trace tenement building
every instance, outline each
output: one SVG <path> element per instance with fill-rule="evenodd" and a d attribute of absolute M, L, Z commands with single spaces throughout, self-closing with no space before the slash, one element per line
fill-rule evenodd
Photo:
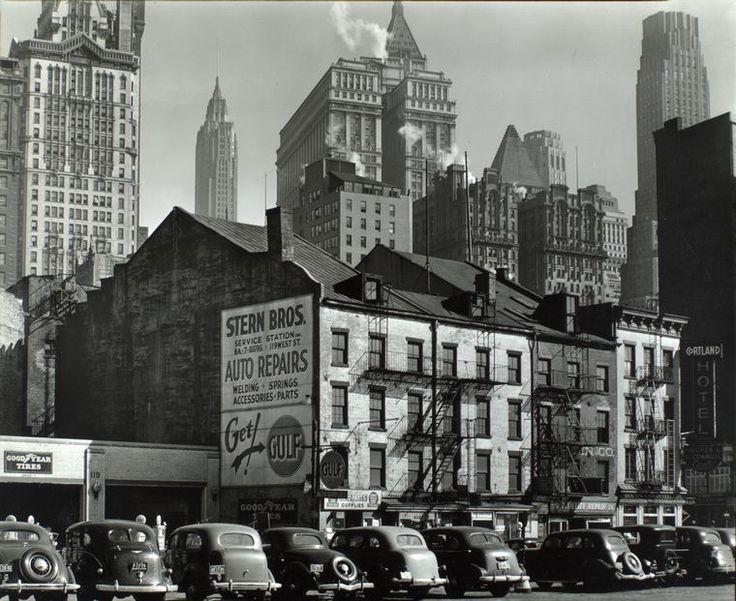
<path fill-rule="evenodd" d="M 135 251 L 139 209 L 139 189 L 140 47 L 144 24 L 144 3 L 120 1 L 113 7 L 101 2 L 44 2 L 35 38 L 11 44 L 10 56 L 18 60 L 25 82 L 22 103 L 22 165 L 21 268 L 21 274 L 71 274 L 90 250 L 123 258 Z"/>
<path fill-rule="evenodd" d="M 654 134 L 657 157 L 657 180 L 660 257 L 660 304 L 664 310 L 688 315 L 690 319 L 684 330 L 682 344 L 684 351 L 682 378 L 683 396 L 682 423 L 685 433 L 685 484 L 695 503 L 687 508 L 696 524 L 733 526 L 736 501 L 733 455 L 735 431 L 734 399 L 736 364 L 736 302 L 734 298 L 734 238 L 733 202 L 736 178 L 733 158 L 736 123 L 731 112 L 688 127 L 681 119 L 670 120 Z"/>
<path fill-rule="evenodd" d="M 220 90 L 219 77 L 217 77 L 213 94 L 208 103 L 205 120 L 197 133 L 195 168 L 195 213 L 204 215 L 237 221 L 238 144 L 233 124 L 228 117 L 227 104 Z"/>
<path fill-rule="evenodd" d="M 619 209 L 618 200 L 603 185 L 592 185 L 585 188 L 595 194 L 603 211 L 603 248 L 607 256 L 604 262 L 603 270 L 604 302 L 618 303 L 621 296 L 621 270 L 627 258 L 626 231 L 628 220 L 625 214 Z"/>
<path fill-rule="evenodd" d="M 653 133 L 671 118 L 680 117 L 685 128 L 709 117 L 709 91 L 707 73 L 701 48 L 697 18 L 681 12 L 659 12 L 646 18 L 643 23 L 642 49 L 636 87 L 637 139 L 637 163 L 638 185 L 635 198 L 635 213 L 632 226 L 628 230 L 628 258 L 623 270 L 622 301 L 628 305 L 656 307 L 658 294 L 657 199 L 656 155 Z"/>
<path fill-rule="evenodd" d="M 604 301 L 604 263 L 607 257 L 603 244 L 603 220 L 604 212 L 595 193 L 589 189 L 580 189 L 577 194 L 569 194 L 567 186 L 553 185 L 548 190 L 540 192 L 519 204 L 518 212 L 519 250 L 519 281 L 541 295 L 562 291 L 580 296 L 581 304 L 593 304 Z"/>
<path fill-rule="evenodd" d="M 322 159 L 305 167 L 305 180 L 297 206 L 294 211 L 294 231 L 303 238 L 351 265 L 357 264 L 374 245 L 383 244 L 391 249 L 410 251 L 412 235 L 411 222 L 411 202 L 399 187 L 357 175 L 355 163 L 334 159 Z"/>
<path fill-rule="evenodd" d="M 402 3 L 397 1 L 393 5 L 385 56 L 350 60 L 342 58 L 331 66 L 302 103 L 280 132 L 280 144 L 277 154 L 277 201 L 280 206 L 294 208 L 306 165 L 326 157 L 356 162 L 358 175 L 396 185 L 413 199 L 423 196 L 425 188 L 424 175 L 428 166 L 434 169 L 448 162 L 452 156 L 455 132 L 455 103 L 451 97 L 451 81 L 444 73 L 427 70 L 427 58 L 422 55 L 404 17 Z"/>

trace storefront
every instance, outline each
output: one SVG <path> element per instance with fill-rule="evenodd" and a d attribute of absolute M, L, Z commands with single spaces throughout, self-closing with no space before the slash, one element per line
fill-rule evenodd
<path fill-rule="evenodd" d="M 676 526 L 683 526 L 683 508 L 686 499 L 681 493 L 648 491 L 623 482 L 618 488 L 617 525 L 627 525 L 640 524 L 653 525 L 662 524 Z"/>
<path fill-rule="evenodd" d="M 540 506 L 538 536 L 541 540 L 549 533 L 571 529 L 586 528 L 603 528 L 615 526 L 616 502 L 609 497 L 602 497 L 590 496 L 577 499 L 554 500 Z"/>
<path fill-rule="evenodd" d="M 321 500 L 322 504 L 320 515 L 320 526 L 335 529 L 346 527 L 386 524 L 379 510 L 382 506 L 382 490 L 343 490 L 341 491 L 331 491 Z"/>
<path fill-rule="evenodd" d="M 75 521 L 110 517 L 132 519 L 141 513 L 152 523 L 159 514 L 170 529 L 189 522 L 217 518 L 218 470 L 218 453 L 215 447 L 109 442 L 87 440 L 0 436 L 0 451 L 3 456 L 3 467 L 0 476 L 0 519 L 11 514 L 22 521 L 32 514 L 37 522 L 59 533 Z"/>

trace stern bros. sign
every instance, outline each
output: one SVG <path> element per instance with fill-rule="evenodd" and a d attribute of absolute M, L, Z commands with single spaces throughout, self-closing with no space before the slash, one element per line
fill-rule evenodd
<path fill-rule="evenodd" d="M 309 401 L 312 391 L 313 350 L 312 335 L 312 296 L 304 296 L 222 311 L 221 486 L 257 486 L 302 483 L 310 462 L 305 459 L 305 446 L 311 444 L 311 408 Z"/>

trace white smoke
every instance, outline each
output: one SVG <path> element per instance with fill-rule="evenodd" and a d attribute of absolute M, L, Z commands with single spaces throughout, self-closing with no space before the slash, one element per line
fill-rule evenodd
<path fill-rule="evenodd" d="M 300 174 L 299 179 L 300 185 L 304 185 L 305 183 L 305 169 L 307 165 L 307 163 L 305 163 L 301 165 L 300 170 Z"/>
<path fill-rule="evenodd" d="M 442 150 L 442 161 L 443 169 L 446 169 L 450 165 L 456 163 L 459 156 L 461 156 L 461 153 L 457 146 L 458 145 L 453 144 L 449 150 Z"/>
<path fill-rule="evenodd" d="M 398 129 L 398 133 L 404 137 L 406 144 L 410 147 L 414 145 L 417 141 L 423 137 L 422 130 L 410 123 L 406 123 Z"/>
<path fill-rule="evenodd" d="M 524 186 L 518 186 L 518 188 L 514 182 L 514 187 L 513 191 L 514 193 L 519 195 L 521 198 L 525 198 L 527 194 L 527 188 Z"/>
<path fill-rule="evenodd" d="M 360 176 L 365 176 L 366 171 L 365 166 L 361 160 L 360 156 L 357 152 L 352 152 L 349 157 L 349 161 L 355 163 L 356 169 L 356 174 Z"/>
<path fill-rule="evenodd" d="M 349 7 L 347 2 L 341 1 L 333 4 L 330 11 L 330 15 L 339 35 L 351 51 L 355 51 L 356 47 L 365 39 L 365 43 L 370 47 L 372 56 L 383 59 L 387 57 L 386 50 L 388 31 L 377 24 L 354 18 L 349 15 Z"/>

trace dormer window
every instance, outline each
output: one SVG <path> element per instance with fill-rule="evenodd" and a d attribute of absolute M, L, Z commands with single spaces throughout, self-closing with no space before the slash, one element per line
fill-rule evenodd
<path fill-rule="evenodd" d="M 366 302 L 372 302 L 376 303 L 381 301 L 381 278 L 367 275 L 363 279 L 363 300 Z"/>

